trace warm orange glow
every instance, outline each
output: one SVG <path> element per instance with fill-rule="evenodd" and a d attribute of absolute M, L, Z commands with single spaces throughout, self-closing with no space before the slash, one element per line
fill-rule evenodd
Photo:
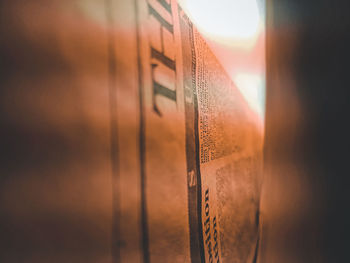
<path fill-rule="evenodd" d="M 264 11 L 260 9 L 256 0 L 180 0 L 181 5 L 198 29 L 207 40 L 209 45 L 244 97 L 252 109 L 264 120 L 265 104 L 265 36 Z"/>

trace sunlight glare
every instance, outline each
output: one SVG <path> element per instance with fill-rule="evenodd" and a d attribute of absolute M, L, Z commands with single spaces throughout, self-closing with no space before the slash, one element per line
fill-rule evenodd
<path fill-rule="evenodd" d="M 256 0 L 182 0 L 181 2 L 183 7 L 187 12 L 200 31 L 211 38 L 220 38 L 241 39 L 243 40 L 253 38 L 257 35 L 259 29 L 260 21 L 258 6 Z"/>
<path fill-rule="evenodd" d="M 264 80 L 261 75 L 257 74 L 238 74 L 234 76 L 234 80 L 238 88 L 247 101 L 251 108 L 255 111 L 263 118 L 264 114 L 264 103 L 265 99 L 264 97 L 264 93 L 262 92 L 264 84 Z"/>
<path fill-rule="evenodd" d="M 181 6 L 199 31 L 207 41 L 208 45 L 221 63 L 251 108 L 264 120 L 265 106 L 265 15 L 264 5 L 265 1 L 253 0 L 178 0 Z M 259 1 L 261 5 L 258 5 Z"/>

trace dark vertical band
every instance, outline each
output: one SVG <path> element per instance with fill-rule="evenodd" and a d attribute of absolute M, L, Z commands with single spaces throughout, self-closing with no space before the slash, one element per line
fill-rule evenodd
<path fill-rule="evenodd" d="M 187 171 L 188 195 L 189 230 L 190 234 L 190 243 L 191 263 L 204 263 L 205 259 L 203 243 L 202 218 L 202 195 L 201 178 L 199 158 L 199 152 L 198 107 L 196 84 L 196 55 L 194 43 L 193 28 L 192 24 L 186 16 L 180 12 L 181 8 L 179 6 L 179 18 L 180 24 L 183 55 L 184 88 L 185 100 L 186 151 Z"/>
<path fill-rule="evenodd" d="M 140 183 L 141 205 L 141 245 L 143 253 L 142 255 L 142 259 L 144 263 L 150 263 L 149 248 L 149 243 L 147 210 L 146 187 L 145 161 L 145 118 L 144 105 L 143 82 L 143 74 L 142 72 L 140 42 L 141 41 L 140 36 L 140 26 L 139 11 L 138 0 L 134 1 L 136 21 L 137 22 L 136 27 L 137 54 L 138 76 L 139 100 L 139 108 L 140 120 L 139 135 L 140 173 Z"/>
<path fill-rule="evenodd" d="M 113 32 L 114 22 L 113 17 L 111 0 L 105 0 L 105 9 L 107 21 L 108 33 L 108 44 L 107 48 L 108 54 L 108 77 L 110 120 L 110 142 L 111 146 L 110 151 L 112 178 L 113 207 L 112 222 L 112 254 L 113 262 L 118 263 L 121 261 L 120 256 L 120 224 L 119 217 L 120 219 L 119 195 L 120 191 L 118 191 L 119 181 L 119 157 L 118 140 L 117 117 L 117 101 L 116 68 L 116 61 L 115 36 Z"/>

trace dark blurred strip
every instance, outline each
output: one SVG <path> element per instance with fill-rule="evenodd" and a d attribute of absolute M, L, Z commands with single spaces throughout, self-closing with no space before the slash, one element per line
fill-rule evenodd
<path fill-rule="evenodd" d="M 350 39 L 349 30 L 348 1 L 275 1 L 268 2 L 267 55 L 268 73 L 266 111 L 265 169 L 263 233 L 261 262 L 349 262 L 348 248 L 350 231 L 349 194 L 349 172 L 348 161 L 350 141 L 349 111 L 349 55 Z"/>

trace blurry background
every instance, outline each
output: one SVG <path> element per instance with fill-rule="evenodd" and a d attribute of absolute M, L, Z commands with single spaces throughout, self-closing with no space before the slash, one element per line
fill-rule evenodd
<path fill-rule="evenodd" d="M 0 136 L 1 140 L 0 155 L 0 262 L 100 262 L 111 261 L 111 247 L 112 203 L 110 155 L 110 110 L 108 104 L 109 89 L 108 54 L 108 34 L 109 26 L 104 2 L 89 0 L 85 1 L 1 0 L 0 5 Z M 349 179 L 349 155 L 350 144 L 349 105 L 350 97 L 349 72 L 350 25 L 348 1 L 268 0 L 265 10 L 263 1 L 223 1 L 226 7 L 240 2 L 247 10 L 237 23 L 252 22 L 243 33 L 233 24 L 226 30 L 216 32 L 216 25 L 195 8 L 199 1 L 188 1 L 184 7 L 206 37 L 220 61 L 257 113 L 264 119 L 265 77 L 265 53 L 266 59 L 265 172 L 264 189 L 261 203 L 262 223 L 262 237 L 259 258 L 260 263 L 339 262 L 350 262 L 348 248 L 350 244 Z M 264 51 L 264 22 L 265 17 L 267 37 L 266 54 Z M 214 1 L 204 1 L 201 5 L 212 9 Z M 210 22 L 201 27 L 200 22 Z"/>
<path fill-rule="evenodd" d="M 286 0 L 267 2 L 267 86 L 265 144 L 265 170 L 264 193 L 262 201 L 263 217 L 263 237 L 261 253 L 261 262 L 350 262 L 348 247 L 350 243 L 349 182 L 349 148 L 350 144 L 349 105 L 349 72 L 350 20 L 348 15 L 349 5 L 348 1 L 294 1 Z"/>

